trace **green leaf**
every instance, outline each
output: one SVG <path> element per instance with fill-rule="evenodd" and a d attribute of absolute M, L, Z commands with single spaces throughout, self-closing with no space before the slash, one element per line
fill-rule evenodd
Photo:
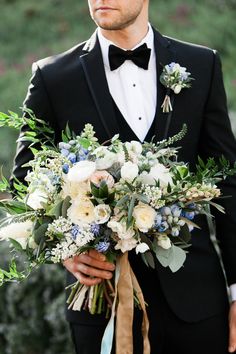
<path fill-rule="evenodd" d="M 41 225 L 36 229 L 34 229 L 33 234 L 34 239 L 37 244 L 39 245 L 42 241 L 42 239 L 44 243 L 45 239 L 45 234 L 47 230 L 49 223 L 44 223 Z"/>
<path fill-rule="evenodd" d="M 173 273 L 178 271 L 183 265 L 186 259 L 186 252 L 182 249 L 179 247 L 172 245 L 172 249 L 173 255 L 172 259 L 169 265 L 170 268 Z"/>
<path fill-rule="evenodd" d="M 173 246 L 170 248 L 166 250 L 159 246 L 157 246 L 155 250 L 156 257 L 163 267 L 168 267 L 172 263 L 174 255 L 173 250 Z"/>
<path fill-rule="evenodd" d="M 135 206 L 136 197 L 134 196 L 133 195 L 129 204 L 128 211 L 128 215 L 127 220 L 129 225 L 132 221 L 133 215 L 134 206 Z"/>
<path fill-rule="evenodd" d="M 48 209 L 50 210 L 47 211 L 47 215 L 49 216 L 53 216 L 58 219 L 61 214 L 62 214 L 62 210 L 63 200 L 59 200 L 58 202 Z"/>
<path fill-rule="evenodd" d="M 67 211 L 71 205 L 71 198 L 68 196 L 63 200 L 61 210 L 61 216 L 65 218 L 67 217 Z"/>
<path fill-rule="evenodd" d="M 20 243 L 15 240 L 16 239 L 9 238 L 9 240 L 14 248 L 15 249 L 18 251 L 23 251 L 23 249 Z"/>
<path fill-rule="evenodd" d="M 150 268 L 155 269 L 155 261 L 153 255 L 150 251 L 146 251 L 146 252 L 141 254 L 141 257 L 146 265 L 152 267 Z"/>
<path fill-rule="evenodd" d="M 179 238 L 185 242 L 185 243 L 189 243 L 191 239 L 191 234 L 187 225 L 186 223 L 183 227 L 182 226 L 180 230 L 180 234 Z"/>

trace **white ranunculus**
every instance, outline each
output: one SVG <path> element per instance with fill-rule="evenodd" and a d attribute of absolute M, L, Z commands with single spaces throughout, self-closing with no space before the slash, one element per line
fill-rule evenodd
<path fill-rule="evenodd" d="M 82 182 L 70 182 L 68 179 L 66 173 L 63 177 L 63 181 L 61 194 L 64 199 L 68 196 L 73 200 L 74 199 L 78 198 L 82 198 L 84 199 L 90 191 L 90 185 L 88 181 Z"/>
<path fill-rule="evenodd" d="M 158 237 L 158 243 L 157 241 L 158 246 L 162 247 L 162 248 L 167 250 L 167 249 L 171 248 L 172 244 L 171 246 L 171 242 L 168 236 L 164 235 L 162 235 Z"/>
<path fill-rule="evenodd" d="M 130 239 L 123 239 L 119 240 L 117 244 L 115 245 L 115 249 L 117 250 L 121 250 L 122 252 L 123 253 L 124 253 L 131 250 L 135 248 L 137 244 L 137 240 L 133 238 L 128 238 Z"/>
<path fill-rule="evenodd" d="M 169 184 L 172 184 L 172 178 L 168 168 L 166 168 L 163 164 L 157 163 L 151 169 L 149 173 L 149 176 L 153 179 L 153 183 L 151 184 L 155 184 L 155 181 L 159 181 L 160 183 L 160 187 L 165 187 Z"/>
<path fill-rule="evenodd" d="M 135 236 L 135 232 L 132 228 L 128 228 L 128 230 L 125 222 L 119 222 L 113 219 L 109 221 L 107 225 L 114 233 L 117 233 L 118 237 L 123 240 L 128 239 L 130 239 L 134 237 Z"/>
<path fill-rule="evenodd" d="M 137 165 L 129 161 L 122 166 L 121 171 L 121 177 L 126 181 L 131 183 L 138 175 L 139 169 Z"/>
<path fill-rule="evenodd" d="M 102 146 L 95 149 L 96 150 L 92 153 L 96 156 L 96 166 L 97 170 L 105 170 L 111 167 L 117 160 L 116 154 L 108 150 L 107 147 Z"/>
<path fill-rule="evenodd" d="M 148 245 L 144 242 L 140 243 L 136 246 L 135 252 L 136 250 L 136 254 L 140 253 L 144 253 L 148 250 L 150 249 Z"/>
<path fill-rule="evenodd" d="M 117 220 L 111 219 L 108 223 L 107 225 L 114 233 L 121 234 L 123 231 L 123 227 L 120 221 L 119 223 Z"/>
<path fill-rule="evenodd" d="M 35 210 L 42 209 L 44 208 L 43 205 L 48 203 L 49 197 L 47 193 L 39 189 L 35 189 L 34 191 L 28 194 L 27 199 L 27 205 L 31 207 L 31 208 Z"/>
<path fill-rule="evenodd" d="M 103 204 L 99 204 L 101 205 L 97 205 L 94 209 L 95 218 L 95 222 L 98 224 L 102 224 L 106 223 L 109 219 L 110 218 L 111 210 L 109 206 L 110 205 Z"/>
<path fill-rule="evenodd" d="M 67 215 L 69 219 L 71 222 L 80 226 L 81 225 L 87 224 L 95 222 L 95 219 L 94 206 L 90 200 L 88 199 L 80 199 L 72 201 L 71 207 L 67 210 Z"/>
<path fill-rule="evenodd" d="M 135 220 L 135 226 L 142 232 L 148 232 L 149 228 L 150 230 L 154 224 L 155 219 L 156 215 L 156 211 L 150 206 L 146 204 L 139 202 L 139 204 L 135 207 L 133 212 L 133 216 Z"/>
<path fill-rule="evenodd" d="M 6 240 L 10 239 L 10 238 L 15 240 L 21 245 L 23 249 L 26 249 L 27 243 L 29 238 L 32 234 L 33 226 L 33 221 L 29 220 L 28 220 L 24 222 L 14 223 L 10 224 L 0 229 L 0 240 Z"/>
<path fill-rule="evenodd" d="M 142 152 L 142 144 L 140 142 L 136 141 L 132 141 L 130 142 L 126 142 L 125 145 L 128 151 L 128 152 L 132 152 L 137 155 L 140 155 Z"/>
<path fill-rule="evenodd" d="M 86 161 L 80 161 L 75 164 L 70 168 L 68 173 L 67 175 L 67 179 L 69 182 L 76 183 L 83 182 L 89 179 L 91 175 L 95 172 L 96 168 L 96 164 L 94 163 L 96 162 L 84 160 Z"/>

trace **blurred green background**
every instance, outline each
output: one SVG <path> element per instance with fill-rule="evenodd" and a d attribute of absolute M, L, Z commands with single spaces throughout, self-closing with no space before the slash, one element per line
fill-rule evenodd
<path fill-rule="evenodd" d="M 88 38 L 93 31 L 95 27 L 88 14 L 87 0 L 41 0 L 37 2 L 32 0 L 0 0 L 0 111 L 6 112 L 8 110 L 19 111 L 25 96 L 31 72 L 31 65 L 35 60 L 63 51 Z M 21 285 L 11 284 L 0 288 L 0 354 L 72 354 L 73 350 L 71 345 L 68 328 L 64 318 L 64 270 L 57 266 L 50 266 L 47 270 L 43 269 L 33 274 L 29 281 Z M 150 0 L 150 19 L 152 23 L 161 33 L 184 40 L 212 47 L 218 50 L 221 55 L 230 115 L 234 131 L 236 131 L 236 67 L 235 63 L 236 53 L 236 0 L 190 0 L 186 1 L 168 0 Z M 4 169 L 6 175 L 10 174 L 15 148 L 16 132 L 0 128 L 0 164 Z M 8 245 L 1 245 L 0 253 L 1 267 L 7 261 Z"/>

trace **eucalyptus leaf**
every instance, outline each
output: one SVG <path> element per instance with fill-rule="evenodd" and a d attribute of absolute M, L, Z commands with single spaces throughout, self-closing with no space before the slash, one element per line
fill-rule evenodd
<path fill-rule="evenodd" d="M 167 249 L 163 249 L 162 247 L 158 246 L 157 246 L 155 251 L 156 257 L 163 267 L 168 267 L 172 263 L 174 255 L 173 249 L 173 245 L 171 248 Z"/>
<path fill-rule="evenodd" d="M 182 249 L 181 248 L 174 245 L 172 245 L 172 249 L 173 255 L 172 259 L 169 265 L 170 268 L 173 273 L 178 271 L 183 265 L 186 259 L 186 252 Z"/>

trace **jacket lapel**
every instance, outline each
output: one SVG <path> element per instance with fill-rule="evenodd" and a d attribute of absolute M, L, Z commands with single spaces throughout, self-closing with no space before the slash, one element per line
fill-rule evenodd
<path fill-rule="evenodd" d="M 83 68 L 86 80 L 99 116 L 106 132 L 110 138 L 119 132 L 119 128 L 115 118 L 114 108 L 111 96 L 109 91 L 108 84 L 106 78 L 104 66 L 101 51 L 100 45 L 98 40 L 96 31 L 92 36 L 86 43 L 83 49 L 84 54 L 80 56 L 80 60 Z"/>
<path fill-rule="evenodd" d="M 170 126 L 172 116 L 173 112 L 167 113 L 163 113 L 161 106 L 164 100 L 167 91 L 165 87 L 161 84 L 160 80 L 160 76 L 162 72 L 165 65 L 169 64 L 175 60 L 175 52 L 170 47 L 170 43 L 168 39 L 164 37 L 157 31 L 153 28 L 154 34 L 154 42 L 156 55 L 157 89 L 157 109 L 155 123 L 156 121 L 155 128 L 155 135 L 158 141 L 167 138 Z M 173 108 L 174 110 L 174 95 L 172 95 L 171 98 Z"/>

